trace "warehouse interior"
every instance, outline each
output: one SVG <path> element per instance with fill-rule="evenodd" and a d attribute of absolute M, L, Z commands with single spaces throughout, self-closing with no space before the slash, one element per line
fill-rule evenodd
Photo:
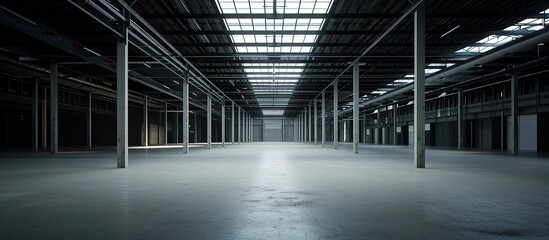
<path fill-rule="evenodd" d="M 0 2 L 0 219 L 0 239 L 432 239 L 542 239 L 549 236 L 549 144 L 549 125 L 549 78 L 549 1 L 319 0 L 66 0 L 44 1 L 24 0 Z"/>

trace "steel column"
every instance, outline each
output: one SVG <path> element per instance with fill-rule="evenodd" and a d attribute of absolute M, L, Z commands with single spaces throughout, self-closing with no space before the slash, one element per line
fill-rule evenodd
<path fill-rule="evenodd" d="M 309 103 L 308 108 L 308 142 L 311 143 L 313 142 L 312 137 L 312 107 L 312 103 Z"/>
<path fill-rule="evenodd" d="M 333 105 L 333 131 L 333 141 L 334 149 L 337 149 L 338 147 L 338 100 L 339 100 L 338 93 L 338 84 L 339 80 L 337 79 L 335 79 L 334 83 L 333 81 L 334 95 L 333 93 L 334 98 Z"/>
<path fill-rule="evenodd" d="M 423 1 L 417 8 L 414 14 L 414 70 L 415 74 L 414 89 L 414 134 L 415 138 L 414 147 L 414 162 L 416 168 L 425 168 L 425 3 Z"/>
<path fill-rule="evenodd" d="M 318 124 L 317 105 L 317 100 L 315 99 L 313 103 L 313 114 L 314 130 L 313 132 L 314 144 L 317 144 L 318 138 Z"/>
<path fill-rule="evenodd" d="M 148 135 L 149 131 L 148 116 L 148 97 L 146 94 L 144 97 L 144 111 L 143 109 L 144 124 L 143 129 L 144 127 L 144 146 L 148 146 L 149 139 Z"/>
<path fill-rule="evenodd" d="M 323 91 L 321 96 L 322 100 L 321 105 L 321 119 L 322 117 L 321 124 L 321 137 L 322 147 L 325 147 L 326 139 L 326 111 L 325 113 L 326 108 L 325 91 Z"/>
<path fill-rule="evenodd" d="M 50 87 L 50 150 L 52 154 L 58 153 L 58 64 L 51 64 Z"/>
<path fill-rule="evenodd" d="M 34 85 L 33 93 L 32 112 L 32 147 L 33 151 L 38 151 L 39 142 L 38 137 L 39 139 L 38 129 L 38 125 L 39 121 L 38 118 L 39 112 L 38 114 L 39 109 L 38 108 L 39 98 L 38 94 L 39 88 L 38 90 L 39 86 L 38 80 L 35 80 Z"/>
<path fill-rule="evenodd" d="M 211 149 L 212 145 L 212 115 L 211 117 L 212 107 L 211 90 L 210 90 L 207 95 L 207 149 Z"/>
<path fill-rule="evenodd" d="M 164 123 L 165 137 L 164 135 L 165 141 L 165 145 L 169 144 L 168 143 L 168 119 L 167 121 L 168 113 L 168 109 L 167 102 L 165 102 L 164 115 Z"/>
<path fill-rule="evenodd" d="M 123 26 L 123 37 L 117 41 L 117 62 L 116 66 L 117 72 L 117 141 L 117 168 L 126 168 L 128 165 L 128 32 L 127 26 Z M 123 23 L 121 24 L 125 25 L 128 23 Z"/>
<path fill-rule="evenodd" d="M 225 114 L 225 100 L 223 97 L 221 105 L 221 137 L 222 147 L 225 147 L 225 138 L 226 132 L 225 134 L 226 128 L 225 123 L 226 125 Z"/>
<path fill-rule="evenodd" d="M 42 121 L 42 148 L 45 149 L 47 148 L 47 141 L 48 143 L 47 136 L 47 132 L 48 126 L 47 121 L 48 123 L 47 116 L 47 89 L 44 85 L 44 91 L 42 107 L 42 117 L 41 115 Z"/>
<path fill-rule="evenodd" d="M 92 148 L 92 94 L 90 91 L 88 94 L 88 103 L 87 122 L 87 148 L 90 149 Z"/>
<path fill-rule="evenodd" d="M 393 145 L 397 146 L 397 108 L 398 106 L 395 102 L 395 105 L 393 105 Z"/>
<path fill-rule="evenodd" d="M 382 144 L 383 140 L 382 139 L 382 132 L 381 115 L 381 109 L 377 109 L 377 128 L 375 130 L 377 134 L 375 137 L 376 144 Z"/>
<path fill-rule="evenodd" d="M 360 82 L 359 73 L 359 61 L 354 62 L 353 71 L 353 150 L 354 154 L 358 154 L 359 140 L 359 105 L 359 86 Z"/>
<path fill-rule="evenodd" d="M 515 155 L 518 154 L 519 148 L 519 137 L 518 126 L 519 122 L 518 113 L 518 77 L 515 73 L 511 77 L 511 133 L 508 139 L 510 148 L 510 153 Z"/>
<path fill-rule="evenodd" d="M 236 124 L 235 119 L 235 104 L 233 100 L 231 107 L 231 141 L 233 145 L 235 142 L 235 128 Z"/>
<path fill-rule="evenodd" d="M 242 139 L 241 128 L 242 130 L 241 122 L 241 118 L 242 114 L 241 113 L 241 109 L 239 105 L 238 110 L 238 142 L 239 144 L 242 143 Z"/>
<path fill-rule="evenodd" d="M 189 152 L 189 140 L 190 142 L 189 135 L 190 128 L 189 123 L 189 72 L 187 71 L 182 82 L 182 107 L 183 111 L 182 118 L 182 128 L 183 132 L 182 139 L 183 148 L 182 150 L 183 154 L 188 154 Z"/>
<path fill-rule="evenodd" d="M 463 110 L 463 102 L 464 104 L 463 97 L 463 89 L 460 88 L 458 91 L 458 103 L 457 124 L 458 144 L 458 150 L 462 150 L 464 147 L 464 142 L 465 138 L 464 133 Z"/>

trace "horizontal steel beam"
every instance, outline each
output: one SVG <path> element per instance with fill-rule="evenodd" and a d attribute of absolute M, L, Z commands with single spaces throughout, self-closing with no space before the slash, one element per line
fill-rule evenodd
<path fill-rule="evenodd" d="M 170 31 L 161 31 L 162 36 L 163 35 L 191 36 L 196 35 L 270 35 L 268 36 L 277 35 L 336 35 L 340 36 L 345 35 L 378 35 L 383 33 L 383 31 L 377 30 L 321 30 L 317 31 L 299 30 L 277 30 L 279 31 L 271 30 L 208 30 L 196 31 L 192 30 L 190 31 L 172 30 Z M 451 36 L 462 35 L 484 35 L 482 36 L 491 35 L 523 35 L 532 33 L 532 31 L 523 30 L 515 31 L 472 31 L 465 30 L 461 31 L 456 31 L 452 32 Z M 400 31 L 392 31 L 389 35 L 413 35 L 413 31 Z M 426 35 L 441 35 L 440 31 L 428 31 Z M 90 32 L 86 34 L 94 34 Z"/>
<path fill-rule="evenodd" d="M 161 14 L 142 14 L 141 16 L 147 19 L 218 19 L 253 18 L 276 19 L 302 18 L 341 19 L 395 19 L 401 17 L 401 14 L 374 14 L 366 13 L 334 14 L 336 13 L 328 14 L 254 14 L 203 14 L 199 13 L 187 14 L 183 13 L 169 14 L 163 13 Z M 468 18 L 475 18 L 486 19 L 495 18 L 499 19 L 504 18 L 510 18 L 515 19 L 531 17 L 537 17 L 528 14 L 508 13 L 498 13 L 496 12 L 492 13 L 488 12 L 478 13 L 457 13 L 454 12 L 450 13 L 427 14 L 426 18 L 457 18 L 461 19 Z M 543 16 L 542 14 L 538 14 L 539 16 Z"/>
<path fill-rule="evenodd" d="M 361 48 L 370 46 L 373 43 L 341 42 L 327 42 L 305 43 L 243 43 L 221 42 L 198 43 L 190 43 L 172 44 L 178 48 L 185 48 L 208 47 L 359 47 Z M 375 47 L 382 48 L 413 48 L 413 40 L 408 43 L 380 43 Z M 432 48 L 460 47 L 465 45 L 461 43 L 427 43 L 427 47 Z M 488 43 L 472 43 L 466 45 L 467 46 L 474 46 L 485 47 L 494 46 L 494 44 Z"/>

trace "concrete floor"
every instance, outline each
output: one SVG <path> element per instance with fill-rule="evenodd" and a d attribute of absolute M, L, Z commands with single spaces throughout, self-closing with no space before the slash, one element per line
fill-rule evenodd
<path fill-rule="evenodd" d="M 53 156 L 47 153 L 4 153 L 0 159 L 0 239 L 362 239 L 549 239 L 549 159 L 540 157 L 515 157 L 497 153 L 465 152 L 434 150 L 427 150 L 427 169 L 413 169 L 412 148 L 404 147 L 363 145 L 359 155 L 352 154 L 347 144 L 338 150 L 308 144 L 254 143 L 238 145 L 217 146 L 212 150 L 197 148 L 188 156 L 180 154 L 178 149 L 131 150 L 129 169 L 115 169 L 116 160 L 114 151 L 66 152 Z"/>

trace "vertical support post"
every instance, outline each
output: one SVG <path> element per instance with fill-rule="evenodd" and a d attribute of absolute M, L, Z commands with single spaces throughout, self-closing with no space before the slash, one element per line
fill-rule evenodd
<path fill-rule="evenodd" d="M 168 143 L 168 119 L 167 121 L 168 117 L 168 109 L 167 102 L 165 102 L 164 115 L 164 124 L 165 136 L 164 134 L 165 140 L 164 138 L 165 142 L 165 145 L 169 144 Z"/>
<path fill-rule="evenodd" d="M 253 142 L 253 133 L 252 135 L 253 129 L 253 119 L 250 114 L 248 115 L 249 119 L 249 129 L 248 133 L 249 137 L 249 142 Z"/>
<path fill-rule="evenodd" d="M 500 149 L 502 152 L 505 148 L 504 143 L 505 145 L 504 136 L 505 130 L 504 130 L 506 127 L 504 119 L 505 117 L 504 110 L 501 110 L 500 113 Z"/>
<path fill-rule="evenodd" d="M 312 107 L 312 103 L 309 103 L 308 110 L 308 142 L 311 143 L 313 142 L 312 137 Z"/>
<path fill-rule="evenodd" d="M 233 100 L 231 107 L 231 141 L 233 145 L 235 142 L 235 128 L 236 124 L 235 119 L 235 104 Z"/>
<path fill-rule="evenodd" d="M 397 117 L 397 111 L 398 105 L 396 102 L 393 106 L 393 145 L 397 146 L 397 122 L 398 124 Z"/>
<path fill-rule="evenodd" d="M 87 148 L 90 149 L 92 148 L 92 95 L 90 91 L 88 94 L 88 103 L 87 122 Z"/>
<path fill-rule="evenodd" d="M 43 149 L 47 148 L 47 130 L 48 126 L 47 121 L 48 123 L 47 116 L 47 89 L 44 85 L 44 91 L 42 107 L 42 117 L 41 115 L 42 121 L 42 147 Z"/>
<path fill-rule="evenodd" d="M 38 95 L 39 88 L 38 90 L 39 86 L 38 80 L 35 80 L 34 85 L 32 108 L 32 147 L 33 151 L 38 151 L 39 140 L 37 139 L 39 138 L 38 133 L 38 122 L 39 124 L 38 118 L 39 112 L 38 114 L 39 93 Z"/>
<path fill-rule="evenodd" d="M 313 103 L 313 120 L 314 124 L 313 129 L 314 129 L 313 134 L 314 144 L 317 144 L 318 138 L 318 124 L 317 107 L 317 100 L 315 99 Z"/>
<path fill-rule="evenodd" d="M 174 139 L 174 143 L 177 144 L 179 143 L 179 113 L 177 110 L 175 113 L 175 119 L 174 123 L 175 127 Z"/>
<path fill-rule="evenodd" d="M 460 88 L 458 91 L 458 101 L 457 124 L 458 144 L 458 150 L 462 150 L 464 147 L 464 141 L 465 137 L 464 134 L 463 113 L 463 102 L 464 104 L 463 97 L 463 89 Z"/>
<path fill-rule="evenodd" d="M 182 149 L 183 154 L 188 154 L 189 152 L 189 133 L 190 129 L 189 122 L 189 73 L 188 69 L 185 73 L 185 75 L 181 85 L 182 85 L 182 111 L 183 109 L 182 118 L 182 128 L 183 132 L 182 139 L 183 151 Z"/>
<path fill-rule="evenodd" d="M 304 143 L 308 142 L 307 141 L 307 114 L 306 107 L 304 107 L 304 109 L 302 111 L 302 138 Z"/>
<path fill-rule="evenodd" d="M 359 122 L 359 88 L 360 81 L 359 78 L 359 61 L 354 62 L 353 71 L 353 150 L 354 154 L 358 154 L 359 134 L 360 127 Z"/>
<path fill-rule="evenodd" d="M 414 134 L 415 138 L 414 149 L 414 162 L 416 168 L 425 168 L 425 2 L 423 1 L 417 8 L 414 14 L 414 69 L 415 75 L 414 90 Z"/>
<path fill-rule="evenodd" d="M 510 140 L 510 153 L 515 155 L 518 154 L 519 146 L 518 137 L 518 82 L 518 78 L 516 74 L 511 75 L 511 135 L 508 140 L 509 142 Z"/>
<path fill-rule="evenodd" d="M 321 105 L 321 119 L 322 117 L 321 124 L 321 137 L 322 147 L 325 147 L 326 139 L 326 105 L 325 92 L 324 90 L 321 94 L 322 100 Z"/>
<path fill-rule="evenodd" d="M 126 12 L 127 22 L 123 23 L 122 29 L 123 33 L 123 37 L 117 41 L 117 113 L 117 168 L 126 168 L 128 164 L 128 33 L 127 25 L 129 22 L 129 16 Z"/>
<path fill-rule="evenodd" d="M 297 136 L 297 142 L 301 142 L 301 116 L 300 113 L 297 117 L 297 121 L 296 125 L 297 129 L 297 133 L 296 138 Z"/>
<path fill-rule="evenodd" d="M 339 101 L 338 92 L 338 79 L 335 79 L 334 83 L 333 84 L 334 93 L 333 96 L 334 100 L 333 101 L 333 141 L 334 149 L 338 150 L 338 99 Z"/>
<path fill-rule="evenodd" d="M 242 141 L 242 136 L 241 131 L 242 133 L 241 128 L 242 130 L 241 123 L 241 109 L 239 105 L 238 110 L 238 143 L 240 144 Z"/>
<path fill-rule="evenodd" d="M 381 109 L 378 109 L 377 116 L 377 126 L 376 131 L 377 135 L 375 139 L 377 145 L 378 144 L 382 144 L 382 131 L 381 114 Z"/>
<path fill-rule="evenodd" d="M 225 100 L 223 97 L 221 107 L 221 135 L 222 147 L 225 147 L 225 142 L 226 128 L 225 124 L 226 126 L 225 107 Z"/>
<path fill-rule="evenodd" d="M 148 133 L 149 133 L 148 114 L 148 97 L 146 94 L 144 97 L 144 116 L 143 114 L 144 120 L 144 146 L 146 147 L 148 146 L 149 138 Z"/>
<path fill-rule="evenodd" d="M 50 150 L 52 154 L 58 154 L 58 64 L 51 64 L 50 87 Z"/>
<path fill-rule="evenodd" d="M 209 90 L 207 96 L 207 149 L 209 149 L 210 150 L 212 146 L 212 122 L 211 109 L 212 107 L 211 90 Z"/>

